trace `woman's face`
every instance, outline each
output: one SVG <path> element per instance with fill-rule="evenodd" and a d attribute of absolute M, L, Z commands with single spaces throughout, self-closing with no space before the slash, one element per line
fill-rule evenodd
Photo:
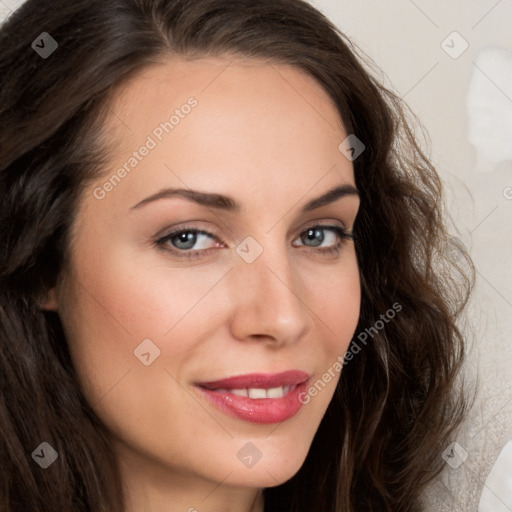
<path fill-rule="evenodd" d="M 137 474 L 138 481 L 157 488 L 170 476 L 181 485 L 202 481 L 210 492 L 220 481 L 224 487 L 272 487 L 292 477 L 301 466 L 339 380 L 339 365 L 357 326 L 360 302 L 360 285 L 353 241 L 338 236 L 337 227 L 350 233 L 359 207 L 351 161 L 337 148 L 347 135 L 327 94 L 312 78 L 295 68 L 279 64 L 213 59 L 175 60 L 148 69 L 125 86 L 111 106 L 106 134 L 118 141 L 105 176 L 88 187 L 76 217 L 70 264 L 46 306 L 60 313 L 73 361 L 86 399 L 109 430 L 118 457 L 127 473 Z M 342 185 L 346 192 L 314 205 L 311 201 Z M 307 390 L 321 379 L 317 394 L 305 399 Z M 183 189 L 188 195 L 172 195 L 167 189 Z M 239 376 L 238 381 L 212 382 Z M 186 257 L 197 250 L 199 257 Z M 331 227 L 311 229 L 320 224 Z M 330 370 L 331 378 L 321 377 Z"/>

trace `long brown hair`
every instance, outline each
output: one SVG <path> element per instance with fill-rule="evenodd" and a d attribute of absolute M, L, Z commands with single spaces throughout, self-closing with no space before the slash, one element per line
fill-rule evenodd
<path fill-rule="evenodd" d="M 101 129 L 116 88 L 145 68 L 170 56 L 233 55 L 291 64 L 315 78 L 335 102 L 346 131 L 364 142 L 365 150 L 353 163 L 361 204 L 354 229 L 362 289 L 361 315 L 350 350 L 358 356 L 344 364 L 341 379 L 302 468 L 288 482 L 265 490 L 265 512 L 312 512 L 419 511 L 421 491 L 443 468 L 442 450 L 448 446 L 469 405 L 458 380 L 464 356 L 464 341 L 457 323 L 473 285 L 473 266 L 463 246 L 454 251 L 447 232 L 440 179 L 414 137 L 407 108 L 395 94 L 383 87 L 361 61 L 362 57 L 346 36 L 313 7 L 301 0 L 68 0 L 56 6 L 52 0 L 28 0 L 0 28 L 0 434 L 0 507 L 4 512 L 37 511 L 111 512 L 124 510 L 119 477 L 102 424 L 80 391 L 57 313 L 43 311 L 38 307 L 66 262 L 74 215 L 85 184 L 100 175 L 109 152 L 108 139 Z M 58 461 L 44 471 L 31 459 L 31 452 L 43 441 L 48 441 L 59 454 Z M 59 44 L 53 54 L 44 59 L 31 45 L 44 30 Z M 395 315 L 380 328 L 386 313 L 396 304 Z"/>

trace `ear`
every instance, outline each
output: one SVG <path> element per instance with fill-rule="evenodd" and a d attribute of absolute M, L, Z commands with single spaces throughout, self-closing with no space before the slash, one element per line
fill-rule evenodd
<path fill-rule="evenodd" d="M 46 299 L 40 306 L 41 309 L 49 311 L 57 311 L 58 309 L 58 303 L 56 289 L 55 287 L 51 289 L 50 289 L 46 297 Z"/>

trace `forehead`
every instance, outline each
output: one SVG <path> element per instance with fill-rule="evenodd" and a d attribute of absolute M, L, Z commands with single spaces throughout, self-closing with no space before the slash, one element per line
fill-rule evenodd
<path fill-rule="evenodd" d="M 108 201 L 122 200 L 134 203 L 144 194 L 154 193 L 159 186 L 178 186 L 213 190 L 220 189 L 227 194 L 238 197 L 246 191 L 267 187 L 269 200 L 275 199 L 284 192 L 298 199 L 321 180 L 326 180 L 321 191 L 333 184 L 354 183 L 351 163 L 339 152 L 338 145 L 347 137 L 337 110 L 326 91 L 308 74 L 293 66 L 260 60 L 223 57 L 188 60 L 173 57 L 145 69 L 117 90 L 110 105 L 105 132 L 114 142 L 111 163 L 103 178 L 108 178 L 131 159 L 138 148 L 147 145 L 153 146 L 111 195 Z"/>
<path fill-rule="evenodd" d="M 208 99 L 217 101 L 223 98 L 235 102 L 239 99 L 253 99 L 258 96 L 261 101 L 278 98 L 282 102 L 292 106 L 299 99 L 308 104 L 310 108 L 334 129 L 340 122 L 336 109 L 326 90 L 310 75 L 300 68 L 287 64 L 259 58 L 244 58 L 226 55 L 217 57 L 187 58 L 175 56 L 163 57 L 158 62 L 145 67 L 117 88 L 113 98 L 112 109 L 118 113 L 123 112 L 133 117 L 143 107 L 158 102 L 162 109 L 159 113 L 164 115 L 166 107 L 173 107 L 172 101 L 192 94 Z"/>

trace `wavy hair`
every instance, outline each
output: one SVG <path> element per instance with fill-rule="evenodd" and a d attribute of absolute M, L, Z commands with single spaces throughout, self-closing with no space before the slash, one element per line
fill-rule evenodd
<path fill-rule="evenodd" d="M 459 322 L 474 283 L 474 267 L 463 246 L 454 251 L 449 238 L 440 178 L 416 139 L 409 109 L 371 73 L 360 50 L 320 12 L 302 0 L 68 0 L 56 6 L 52 0 L 27 0 L 0 28 L 0 367 L 0 508 L 5 512 L 46 511 L 103 512 L 124 510 L 119 476 L 104 428 L 80 390 L 57 312 L 42 311 L 40 305 L 66 263 L 75 214 L 85 185 L 102 174 L 110 151 L 108 135 L 102 131 L 115 91 L 147 66 L 165 62 L 168 57 L 232 56 L 291 64 L 316 79 L 334 101 L 347 133 L 356 135 L 367 148 L 352 164 L 362 203 L 353 229 L 363 294 L 357 333 L 372 331 L 372 338 L 344 368 L 337 388 L 302 467 L 288 482 L 265 490 L 265 512 L 358 512 L 365 511 L 406 512 L 420 511 L 422 491 L 443 469 L 442 451 L 450 442 L 470 406 L 460 373 L 466 349 Z M 45 438 L 58 451 L 59 461 L 44 471 L 31 459 L 31 453 Z M 56 52 L 44 60 L 31 46 L 44 29 L 59 43 Z M 402 308 L 382 329 L 374 328 L 385 313 L 397 302 Z M 355 350 L 356 337 L 348 350 Z"/>

